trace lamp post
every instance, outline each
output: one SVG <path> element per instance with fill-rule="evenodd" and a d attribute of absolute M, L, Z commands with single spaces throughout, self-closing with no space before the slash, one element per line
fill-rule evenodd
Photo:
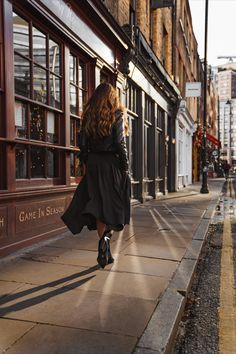
<path fill-rule="evenodd" d="M 208 0 L 205 0 L 205 33 L 204 60 L 204 91 L 203 122 L 203 133 L 202 154 L 202 186 L 200 192 L 203 193 L 209 193 L 209 191 L 207 183 L 207 175 L 206 154 L 206 134 L 207 126 L 206 128 L 207 122 L 207 70 L 207 44 L 208 24 Z"/>

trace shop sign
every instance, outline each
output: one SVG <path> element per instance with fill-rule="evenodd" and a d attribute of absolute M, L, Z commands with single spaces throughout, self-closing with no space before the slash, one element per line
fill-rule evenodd
<path fill-rule="evenodd" d="M 189 97 L 200 97 L 201 95 L 201 82 L 187 82 L 186 85 L 186 95 L 184 96 Z"/>
<path fill-rule="evenodd" d="M 65 207 L 65 198 L 61 198 L 59 199 L 46 201 L 34 203 L 27 205 L 24 204 L 16 206 L 16 232 L 20 232 L 28 229 L 32 227 L 39 227 L 51 224 L 60 221 L 60 216 L 64 213 Z"/>

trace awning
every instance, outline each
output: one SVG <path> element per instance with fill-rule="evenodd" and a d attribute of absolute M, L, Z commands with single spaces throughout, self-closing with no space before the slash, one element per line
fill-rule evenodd
<path fill-rule="evenodd" d="M 215 145 L 220 147 L 221 149 L 221 142 L 216 138 L 212 135 L 208 133 L 207 134 L 207 140 L 210 141 Z"/>

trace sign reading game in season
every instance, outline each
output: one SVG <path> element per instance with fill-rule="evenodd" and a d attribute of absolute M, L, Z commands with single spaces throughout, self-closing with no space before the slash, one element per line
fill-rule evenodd
<path fill-rule="evenodd" d="M 187 82 L 186 85 L 185 97 L 200 97 L 201 95 L 201 82 Z"/>

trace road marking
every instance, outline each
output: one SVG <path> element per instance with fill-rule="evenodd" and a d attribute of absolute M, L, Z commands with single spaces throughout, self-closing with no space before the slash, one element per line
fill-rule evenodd
<path fill-rule="evenodd" d="M 234 282 L 233 248 L 231 230 L 230 213 L 230 208 L 227 202 L 227 207 L 225 204 L 225 214 L 222 245 L 221 262 L 220 294 L 219 322 L 219 353 L 221 354 L 236 353 L 236 310 Z"/>

